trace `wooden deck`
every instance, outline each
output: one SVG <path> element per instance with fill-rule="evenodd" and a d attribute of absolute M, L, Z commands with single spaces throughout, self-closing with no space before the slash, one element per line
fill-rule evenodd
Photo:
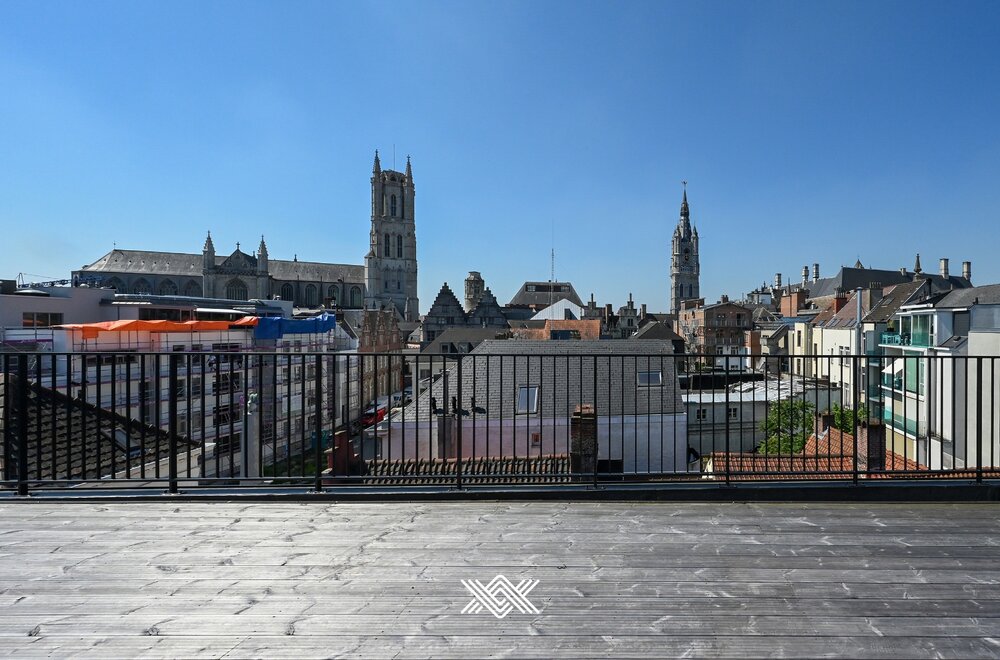
<path fill-rule="evenodd" d="M 326 657 L 393 658 L 518 657 L 540 658 L 717 656 L 986 657 L 1000 656 L 1000 509 L 994 504 L 721 504 L 522 502 L 388 503 L 74 503 L 62 501 L 0 502 L 0 654 L 27 657 Z M 488 581 L 497 575 L 540 580 L 529 596 L 540 614 L 461 614 L 470 597 L 460 579 Z"/>

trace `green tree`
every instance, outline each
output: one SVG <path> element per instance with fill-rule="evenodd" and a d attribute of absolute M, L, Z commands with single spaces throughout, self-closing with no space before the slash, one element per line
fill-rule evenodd
<path fill-rule="evenodd" d="M 811 402 L 800 400 L 782 400 L 770 406 L 765 419 L 761 424 L 761 429 L 767 438 L 757 447 L 758 451 L 767 454 L 793 454 L 802 452 L 807 440 L 813 430 L 814 407 Z"/>
<path fill-rule="evenodd" d="M 856 410 L 852 407 L 842 407 L 838 404 L 834 404 L 831 411 L 833 415 L 834 419 L 833 423 L 836 428 L 847 433 L 854 433 L 856 426 L 868 420 L 868 408 L 863 404 L 858 405 Z"/>

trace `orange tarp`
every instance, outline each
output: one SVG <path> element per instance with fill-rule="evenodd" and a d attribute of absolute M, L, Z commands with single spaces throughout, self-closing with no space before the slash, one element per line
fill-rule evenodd
<path fill-rule="evenodd" d="M 83 339 L 96 339 L 101 332 L 129 332 L 133 331 L 152 332 L 183 332 L 228 330 L 231 326 L 250 327 L 257 325 L 257 317 L 246 316 L 236 321 L 194 321 L 180 322 L 160 320 L 124 320 L 84 324 L 66 324 L 58 326 L 65 329 L 82 331 Z"/>

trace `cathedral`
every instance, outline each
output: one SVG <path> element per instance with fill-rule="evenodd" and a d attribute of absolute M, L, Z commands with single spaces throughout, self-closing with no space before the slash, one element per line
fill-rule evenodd
<path fill-rule="evenodd" d="M 414 190 L 412 168 L 408 157 L 405 172 L 382 169 L 376 150 L 371 180 L 371 214 L 370 249 L 361 265 L 299 261 L 296 255 L 292 260 L 271 259 L 263 235 L 256 250 L 248 254 L 237 242 L 234 252 L 218 255 L 210 232 L 206 238 L 200 254 L 115 249 L 72 274 L 73 284 L 112 288 L 122 293 L 217 298 L 233 300 L 274 299 L 291 300 L 297 307 L 338 309 L 393 308 L 401 320 L 414 321 L 419 320 L 419 301 L 417 295 L 417 259 L 414 214 Z"/>
<path fill-rule="evenodd" d="M 671 293 L 670 306 L 671 314 L 677 316 L 684 301 L 700 298 L 699 283 L 700 274 L 699 255 L 699 238 L 697 230 L 691 226 L 685 181 L 685 187 L 681 204 L 679 221 L 672 238 L 671 276 Z"/>

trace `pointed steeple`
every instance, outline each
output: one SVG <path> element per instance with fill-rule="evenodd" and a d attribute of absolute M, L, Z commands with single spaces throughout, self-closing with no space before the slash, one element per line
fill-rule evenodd
<path fill-rule="evenodd" d="M 913 269 L 915 274 L 919 274 L 923 271 L 922 270 L 920 262 L 920 256 L 917 252 L 916 257 L 915 263 Z"/>
<path fill-rule="evenodd" d="M 683 187 L 684 185 L 682 202 L 680 212 L 680 216 L 682 220 L 687 221 L 689 220 L 689 207 L 687 198 L 686 193 L 686 181 L 682 181 Z"/>
<path fill-rule="evenodd" d="M 376 148 L 375 153 L 373 169 L 373 173 L 377 175 L 381 173 L 380 159 L 379 158 L 378 150 Z"/>
<path fill-rule="evenodd" d="M 407 180 L 411 185 L 413 181 L 412 170 L 410 160 L 410 156 L 407 154 L 407 158 L 405 174 Z"/>
<path fill-rule="evenodd" d="M 261 235 L 261 240 L 258 249 L 258 255 L 266 259 L 268 256 L 268 252 L 264 237 L 265 236 Z"/>
<path fill-rule="evenodd" d="M 207 233 L 207 237 L 203 248 L 203 252 L 209 252 L 209 251 L 214 253 L 215 250 L 210 231 Z"/>

